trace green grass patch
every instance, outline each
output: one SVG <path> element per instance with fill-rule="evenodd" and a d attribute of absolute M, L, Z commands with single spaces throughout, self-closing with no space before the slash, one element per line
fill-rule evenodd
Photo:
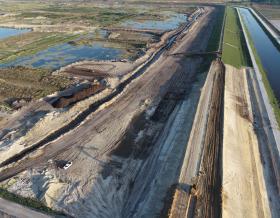
<path fill-rule="evenodd" d="M 7 200 L 20 204 L 24 206 L 29 207 L 36 210 L 40 212 L 43 212 L 50 215 L 59 215 L 63 216 L 66 215 L 61 212 L 55 211 L 50 208 L 46 206 L 41 202 L 37 200 L 30 198 L 26 198 L 12 193 L 3 188 L 0 188 L 0 197 Z"/>
<path fill-rule="evenodd" d="M 76 34 L 72 35 L 73 34 L 68 35 L 62 34 L 51 34 L 53 35 L 48 35 L 37 40 L 18 49 L 13 52 L 9 53 L 6 54 L 8 55 L 3 55 L 5 54 L 3 50 L 1 51 L 2 55 L 0 59 L 0 64 L 6 63 L 13 60 L 17 59 L 17 58 L 35 54 L 40 51 L 48 48 L 49 47 L 59 44 L 65 43 L 75 39 L 80 36 L 80 34 Z"/>
<path fill-rule="evenodd" d="M 6 23 L 12 21 L 16 23 L 23 24 L 49 25 L 51 24 L 75 26 L 78 30 L 85 30 L 78 27 L 88 26 L 102 27 L 115 26 L 129 19 L 138 20 L 163 20 L 169 16 L 165 12 L 170 11 L 184 13 L 190 13 L 197 8 L 192 5 L 170 4 L 151 4 L 148 2 L 145 6 L 145 3 L 137 4 L 119 4 L 121 5 L 113 4 L 100 4 L 93 1 L 87 1 L 82 4 L 78 1 L 34 1 L 26 0 L 22 1 L 1 1 L 0 13 L 13 13 L 13 17 L 2 17 L 0 23 Z"/>
<path fill-rule="evenodd" d="M 14 67 L 12 68 L 0 69 L 0 104 L 2 109 L 10 110 L 9 105 L 14 99 L 24 99 L 28 101 L 34 99 L 38 99 L 45 96 L 68 87 L 72 84 L 71 80 L 65 76 L 57 75 L 52 75 L 49 70 L 42 69 L 38 69 L 23 67 Z M 4 104 L 9 102 L 9 104 Z"/>
<path fill-rule="evenodd" d="M 236 9 L 229 7 L 227 7 L 226 12 L 226 18 L 224 32 L 223 48 L 223 52 L 222 59 L 225 64 L 228 64 L 233 66 L 237 68 L 241 68 L 243 66 L 251 66 L 248 51 L 246 48 L 246 43 L 244 37 L 242 33 L 241 26 Z"/>

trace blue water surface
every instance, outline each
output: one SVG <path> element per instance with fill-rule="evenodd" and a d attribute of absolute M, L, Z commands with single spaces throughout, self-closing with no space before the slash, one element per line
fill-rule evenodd
<path fill-rule="evenodd" d="M 17 59 L 7 63 L 0 65 L 0 67 L 21 66 L 40 68 L 57 69 L 61 67 L 78 61 L 85 60 L 108 60 L 117 59 L 124 53 L 123 49 L 116 48 L 106 47 L 100 42 L 96 42 L 91 45 L 74 45 L 67 43 L 60 44 L 41 51 L 33 55 L 22 57 L 17 58 Z"/>
<path fill-rule="evenodd" d="M 23 29 L 7 28 L 1 28 L 0 26 L 0 40 L 3 39 L 7 38 L 11 36 L 14 36 L 29 32 L 32 30 L 28 29 Z"/>

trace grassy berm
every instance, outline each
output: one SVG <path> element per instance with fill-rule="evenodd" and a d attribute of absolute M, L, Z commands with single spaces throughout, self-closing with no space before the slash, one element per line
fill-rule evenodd
<path fill-rule="evenodd" d="M 227 7 L 226 14 L 226 19 L 224 33 L 223 49 L 223 53 L 222 58 L 224 63 L 227 64 L 231 65 L 237 68 L 239 68 L 251 65 L 248 52 L 246 48 L 246 45 L 245 40 L 243 34 L 241 30 L 241 26 L 236 9 L 229 7 Z"/>
<path fill-rule="evenodd" d="M 33 99 L 38 99 L 47 95 L 66 88 L 70 86 L 73 82 L 69 79 L 63 76 L 53 76 L 49 70 L 41 69 L 37 69 L 22 67 L 14 67 L 10 68 L 0 69 L 0 106 L 2 110 L 10 110 L 16 106 L 11 104 L 16 100 L 22 100 L 29 101 Z"/>

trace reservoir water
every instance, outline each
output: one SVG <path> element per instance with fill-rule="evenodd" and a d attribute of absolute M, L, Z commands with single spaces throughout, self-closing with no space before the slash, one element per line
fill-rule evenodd
<path fill-rule="evenodd" d="M 29 29 L 23 29 L 7 28 L 0 28 L 0 39 L 8 38 L 9 37 L 18 35 L 32 31 Z"/>
<path fill-rule="evenodd" d="M 240 8 L 240 12 L 244 22 L 248 30 L 255 47 L 260 58 L 263 66 L 267 74 L 267 77 L 274 92 L 279 102 L 280 102 L 280 83 L 279 85 L 280 79 L 280 51 L 277 47 L 273 42 L 271 38 L 268 34 L 262 27 L 248 9 Z"/>

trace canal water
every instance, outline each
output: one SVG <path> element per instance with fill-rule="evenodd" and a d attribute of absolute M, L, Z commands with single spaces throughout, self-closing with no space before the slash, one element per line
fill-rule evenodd
<path fill-rule="evenodd" d="M 273 90 L 279 102 L 280 102 L 280 50 L 276 47 L 271 38 L 268 34 L 257 21 L 248 9 L 240 8 L 240 13 L 252 39 L 255 47 L 260 58 L 263 66 L 267 74 L 268 79 Z"/>
<path fill-rule="evenodd" d="M 4 39 L 9 37 L 18 35 L 32 31 L 29 29 L 23 29 L 7 28 L 1 28 L 0 26 L 0 39 Z"/>

